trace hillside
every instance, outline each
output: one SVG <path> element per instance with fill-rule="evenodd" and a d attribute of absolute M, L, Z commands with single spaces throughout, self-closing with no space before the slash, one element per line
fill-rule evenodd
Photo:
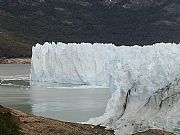
<path fill-rule="evenodd" d="M 180 41 L 179 34 L 180 36 L 180 4 L 179 0 L 154 0 L 150 1 L 146 0 L 104 0 L 96 1 L 98 0 L 0 0 L 0 57 L 31 57 L 31 46 L 38 42 L 39 43 L 55 41 L 70 42 L 88 42 L 95 43 L 93 42 L 113 43 L 117 45 L 132 45 L 136 44 L 143 45 L 152 44 L 158 42 L 174 42 L 179 43 Z"/>

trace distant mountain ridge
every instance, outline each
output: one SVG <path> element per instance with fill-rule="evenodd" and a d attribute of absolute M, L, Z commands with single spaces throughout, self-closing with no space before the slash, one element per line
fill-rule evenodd
<path fill-rule="evenodd" d="M 117 45 L 135 45 L 133 44 L 143 45 L 152 44 L 158 42 L 174 42 L 179 43 L 180 41 L 179 35 L 180 35 L 180 0 L 0 0 L 0 57 L 31 57 L 31 46 L 38 42 L 42 43 L 46 41 L 52 42 L 50 41 L 75 42 L 88 42 L 95 43 L 93 42 L 113 43 Z"/>

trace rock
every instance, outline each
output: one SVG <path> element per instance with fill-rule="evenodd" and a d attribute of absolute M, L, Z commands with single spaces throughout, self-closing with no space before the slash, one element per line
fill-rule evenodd
<path fill-rule="evenodd" d="M 29 58 L 8 58 L 10 59 L 5 58 L 1 58 L 0 60 L 0 64 L 31 64 L 31 59 Z"/>

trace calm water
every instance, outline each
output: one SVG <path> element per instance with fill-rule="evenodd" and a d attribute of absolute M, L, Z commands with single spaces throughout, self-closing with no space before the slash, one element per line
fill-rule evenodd
<path fill-rule="evenodd" d="M 15 108 L 20 110 L 38 115 L 45 116 L 52 118 L 68 121 L 78 122 L 87 121 L 91 117 L 99 116 L 103 114 L 108 100 L 109 99 L 108 90 L 104 88 L 85 88 L 85 86 L 74 86 L 58 84 L 51 84 L 35 82 L 32 82 L 32 85 L 30 86 L 29 76 L 30 72 L 30 65 L 8 65 L 0 65 L 0 104 Z"/>

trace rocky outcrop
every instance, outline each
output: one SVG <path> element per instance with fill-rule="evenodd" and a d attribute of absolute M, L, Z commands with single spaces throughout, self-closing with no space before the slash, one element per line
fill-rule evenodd
<path fill-rule="evenodd" d="M 0 64 L 31 64 L 31 59 L 29 58 L 8 58 L 10 59 L 4 58 L 0 58 Z"/>

